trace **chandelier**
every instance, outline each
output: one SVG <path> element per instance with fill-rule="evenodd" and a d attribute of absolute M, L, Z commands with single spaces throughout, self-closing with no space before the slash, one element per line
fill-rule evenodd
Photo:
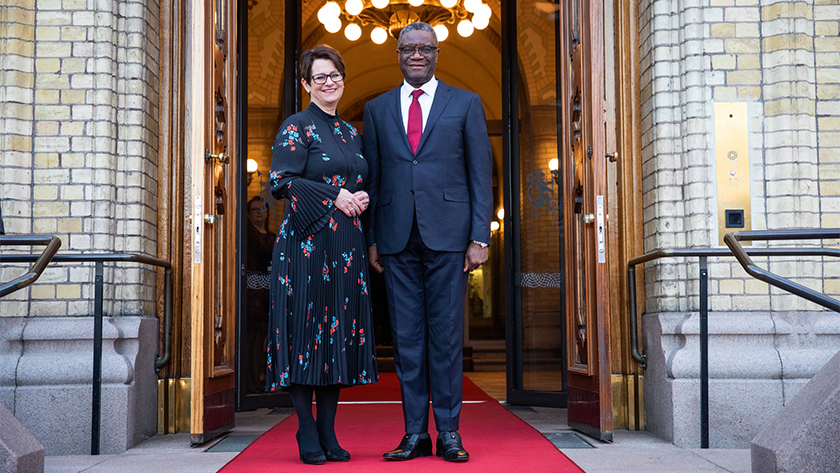
<path fill-rule="evenodd" d="M 397 39 L 400 32 L 407 25 L 418 21 L 427 23 L 434 28 L 438 41 L 443 41 L 450 35 L 448 26 L 455 27 L 460 36 L 469 37 L 475 29 L 482 30 L 488 26 L 492 11 L 482 0 L 345 0 L 343 8 L 335 1 L 328 1 L 317 13 L 318 19 L 329 33 L 338 33 L 343 27 L 345 36 L 350 41 L 357 41 L 362 36 L 362 27 L 370 28 L 370 39 L 376 44 L 383 44 L 389 35 Z"/>

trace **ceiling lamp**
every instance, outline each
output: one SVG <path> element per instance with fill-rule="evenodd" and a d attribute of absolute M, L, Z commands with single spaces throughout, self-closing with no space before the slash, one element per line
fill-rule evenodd
<path fill-rule="evenodd" d="M 446 26 L 442 24 L 440 24 L 433 27 L 435 31 L 437 37 L 437 41 L 442 42 L 446 40 L 449 34 L 449 32 Z"/>
<path fill-rule="evenodd" d="M 357 25 L 351 22 L 345 29 L 345 35 L 347 39 L 351 41 L 355 41 L 360 38 L 362 33 L 361 28 Z"/>
<path fill-rule="evenodd" d="M 466 10 L 471 13 L 475 13 L 476 9 L 482 4 L 481 0 L 464 0 L 463 3 Z"/>
<path fill-rule="evenodd" d="M 457 29 L 458 33 L 463 37 L 469 37 L 474 31 L 474 27 L 472 23 L 468 20 L 463 20 L 458 24 Z"/>
<path fill-rule="evenodd" d="M 371 32 L 371 40 L 376 44 L 383 44 L 387 40 L 388 34 L 384 28 L 380 27 L 375 27 Z"/>
<path fill-rule="evenodd" d="M 492 13 L 491 8 L 479 0 L 345 0 L 342 7 L 334 1 L 328 1 L 318 10 L 317 17 L 330 34 L 341 30 L 343 22 L 345 26 L 345 35 L 349 40 L 354 41 L 361 37 L 363 28 L 370 29 L 371 40 L 376 44 L 383 44 L 389 35 L 397 39 L 403 28 L 409 24 L 420 21 L 427 23 L 434 28 L 438 41 L 443 41 L 449 36 L 449 26 L 455 28 L 462 37 L 469 37 L 475 29 L 483 29 L 488 26 Z"/>

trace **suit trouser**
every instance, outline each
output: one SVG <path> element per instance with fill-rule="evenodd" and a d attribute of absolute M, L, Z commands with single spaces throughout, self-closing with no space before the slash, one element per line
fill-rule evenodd
<path fill-rule="evenodd" d="M 465 252 L 441 252 L 427 248 L 420 237 L 415 218 L 408 244 L 400 253 L 382 256 L 393 338 L 395 367 L 400 381 L 406 433 L 427 433 L 430 393 L 437 431 L 455 431 L 459 429 L 459 418 L 462 401 L 462 377 L 463 313 L 468 273 L 463 272 Z"/>

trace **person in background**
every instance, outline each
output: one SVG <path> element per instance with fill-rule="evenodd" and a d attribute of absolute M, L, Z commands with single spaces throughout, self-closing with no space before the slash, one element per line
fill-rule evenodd
<path fill-rule="evenodd" d="M 269 229 L 267 208 L 261 197 L 256 196 L 248 200 L 246 278 L 247 295 L 246 308 L 246 342 L 248 346 L 250 361 L 246 378 L 246 388 L 249 393 L 265 392 L 266 349 L 269 309 L 269 285 L 272 253 L 275 237 Z"/>
<path fill-rule="evenodd" d="M 286 389 L 290 393 L 298 418 L 297 439 L 301 461 L 308 464 L 350 460 L 350 453 L 339 446 L 334 427 L 340 387 L 378 382 L 368 280 L 365 238 L 360 217 L 370 202 L 366 191 L 368 164 L 362 152 L 362 138 L 354 127 L 338 117 L 337 107 L 344 90 L 345 66 L 340 54 L 329 46 L 323 45 L 303 52 L 299 63 L 300 81 L 312 100 L 308 108 L 288 118 L 279 129 L 274 144 L 269 181 L 274 198 L 285 197 L 285 213 L 279 228 L 272 258 L 267 385 L 269 390 Z M 313 419 L 311 406 L 314 389 L 317 417 Z"/>
<path fill-rule="evenodd" d="M 384 454 L 386 460 L 406 460 L 432 454 L 432 444 L 428 429 L 430 396 L 437 430 L 436 454 L 453 463 L 470 459 L 458 432 L 462 397 L 462 368 L 463 314 L 468 274 L 488 259 L 492 205 L 492 155 L 482 103 L 478 95 L 441 82 L 433 76 L 440 51 L 434 30 L 427 23 L 417 22 L 404 27 L 399 35 L 397 56 L 404 80 L 400 86 L 366 103 L 364 117 L 364 150 L 370 166 L 369 190 L 371 207 L 368 237 L 370 263 L 377 272 L 384 271 L 393 338 L 395 367 L 401 384 L 406 434 L 397 448 Z"/>

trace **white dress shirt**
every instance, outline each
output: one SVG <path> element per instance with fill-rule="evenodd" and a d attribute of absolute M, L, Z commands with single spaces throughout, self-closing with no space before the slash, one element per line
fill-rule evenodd
<path fill-rule="evenodd" d="M 422 124 L 421 133 L 425 128 L 428 118 L 438 83 L 437 79 L 433 76 L 429 81 L 420 87 L 424 92 L 418 99 L 422 113 Z M 412 93 L 416 89 L 404 80 L 400 92 L 400 103 L 403 122 L 406 133 L 408 125 L 409 107 L 413 100 Z"/>

